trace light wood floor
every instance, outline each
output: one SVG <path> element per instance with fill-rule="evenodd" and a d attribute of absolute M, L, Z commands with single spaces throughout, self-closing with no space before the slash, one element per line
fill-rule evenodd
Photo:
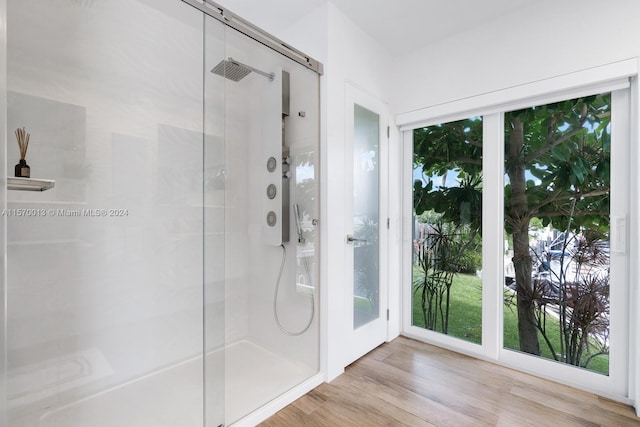
<path fill-rule="evenodd" d="M 321 385 L 262 423 L 263 427 L 290 426 L 482 426 L 640 426 L 631 407 L 581 391 L 406 338 L 401 337 L 379 347 L 347 368 L 345 373 L 330 383 Z"/>

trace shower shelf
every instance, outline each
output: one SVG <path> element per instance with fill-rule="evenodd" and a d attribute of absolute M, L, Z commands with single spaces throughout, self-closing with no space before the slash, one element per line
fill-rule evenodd
<path fill-rule="evenodd" d="M 11 177 L 7 177 L 7 190 L 32 191 L 45 191 L 50 189 L 55 186 L 55 180 L 37 179 L 27 178 Z"/>

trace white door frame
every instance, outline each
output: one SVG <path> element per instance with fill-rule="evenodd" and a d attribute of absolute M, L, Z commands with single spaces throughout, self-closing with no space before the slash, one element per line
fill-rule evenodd
<path fill-rule="evenodd" d="M 344 308 L 345 312 L 343 318 L 345 334 L 345 345 L 343 351 L 344 366 L 348 365 L 384 342 L 388 340 L 388 250 L 389 231 L 388 227 L 389 151 L 389 117 L 386 105 L 380 100 L 349 83 L 345 83 L 345 145 L 344 149 L 345 169 L 345 202 L 344 235 L 345 261 L 344 292 L 345 303 Z M 354 312 L 353 307 L 353 284 L 354 247 L 352 243 L 347 242 L 347 234 L 353 235 L 353 178 L 354 107 L 356 104 L 379 115 L 379 271 L 379 308 L 378 318 L 354 330 L 353 325 Z"/>

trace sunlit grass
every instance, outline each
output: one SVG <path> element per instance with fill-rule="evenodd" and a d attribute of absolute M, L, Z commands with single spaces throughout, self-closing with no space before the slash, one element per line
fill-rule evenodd
<path fill-rule="evenodd" d="M 515 306 L 504 306 L 504 347 L 510 349 L 519 350 L 519 342 L 517 324 L 517 314 Z M 560 335 L 559 320 L 551 316 L 547 316 L 547 335 L 555 351 L 558 352 L 560 348 Z M 602 355 L 594 358 L 589 364 L 586 369 L 608 375 L 609 367 L 609 359 L 608 355 Z M 553 354 L 544 340 L 541 333 L 538 334 L 542 355 L 543 358 L 554 359 Z"/>
<path fill-rule="evenodd" d="M 481 281 L 477 276 L 460 274 L 455 274 L 451 288 L 451 299 L 449 319 L 449 335 L 457 337 L 467 341 L 479 344 L 481 343 L 482 315 L 482 285 Z M 420 303 L 420 295 L 415 294 L 413 300 L 413 324 L 417 326 L 424 327 L 425 323 Z"/>
<path fill-rule="evenodd" d="M 455 274 L 451 288 L 451 300 L 449 320 L 449 335 L 474 343 L 481 344 L 482 313 L 482 282 L 480 278 L 474 275 Z M 519 348 L 517 321 L 517 315 L 515 307 L 504 306 L 504 347 L 515 350 Z M 556 352 L 560 347 L 559 320 L 550 316 L 547 320 L 547 334 Z M 609 365 L 609 356 L 603 355 L 593 358 L 587 369 L 608 375 Z M 420 294 L 414 294 L 412 305 L 413 309 L 412 317 L 414 326 L 425 327 L 424 319 L 420 304 Z M 542 357 L 553 359 L 553 355 L 541 335 L 539 334 Z M 418 269 L 414 274 L 420 274 Z"/>

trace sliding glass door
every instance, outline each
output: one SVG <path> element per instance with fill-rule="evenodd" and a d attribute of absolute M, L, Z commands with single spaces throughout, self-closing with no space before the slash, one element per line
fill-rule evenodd
<path fill-rule="evenodd" d="M 610 329 L 611 221 L 612 101 L 610 92 L 505 113 L 505 192 L 504 211 L 506 264 L 505 268 L 506 292 L 504 302 L 504 347 L 517 350 L 607 375 L 609 371 Z"/>
<path fill-rule="evenodd" d="M 411 236 L 411 246 L 405 245 L 405 276 L 404 330 L 407 334 L 610 395 L 627 397 L 629 345 L 629 248 L 630 188 L 629 99 L 628 80 L 622 79 L 616 83 L 575 90 L 573 96 L 549 94 L 544 102 L 517 100 L 503 108 L 477 109 L 484 115 L 433 121 L 405 131 L 405 198 L 404 209 L 413 211 L 413 220 L 404 227 L 405 241 Z"/>
<path fill-rule="evenodd" d="M 626 388 L 628 357 L 628 255 L 627 242 L 629 207 L 629 128 L 628 117 L 629 95 L 627 90 L 617 90 L 533 106 L 504 113 L 504 177 L 505 293 L 503 318 L 504 348 L 518 352 L 504 351 L 506 359 L 543 367 L 550 361 L 557 363 L 546 368 L 561 375 L 588 378 L 590 383 L 615 383 L 615 391 L 622 391 Z"/>
<path fill-rule="evenodd" d="M 480 344 L 482 339 L 482 282 L 480 273 L 482 268 L 482 158 L 483 122 L 482 117 L 472 117 L 466 119 L 423 127 L 413 131 L 413 224 L 412 287 L 412 325 L 474 343 Z"/>

